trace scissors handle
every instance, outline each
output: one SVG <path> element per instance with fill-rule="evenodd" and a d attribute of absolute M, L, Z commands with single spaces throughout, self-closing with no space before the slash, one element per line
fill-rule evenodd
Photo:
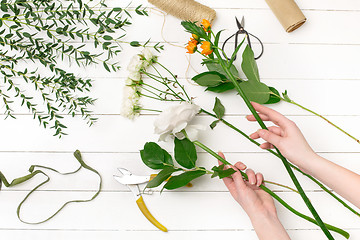
<path fill-rule="evenodd" d="M 164 232 L 166 232 L 168 231 L 166 227 L 165 227 L 156 220 L 150 212 L 146 206 L 142 196 L 140 196 L 137 200 L 136 202 L 139 208 L 145 217 L 155 226 L 159 229 Z"/>

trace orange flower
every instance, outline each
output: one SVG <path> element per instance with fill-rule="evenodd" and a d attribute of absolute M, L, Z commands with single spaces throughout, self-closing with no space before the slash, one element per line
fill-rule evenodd
<path fill-rule="evenodd" d="M 190 42 L 197 45 L 198 43 L 198 41 L 194 38 L 190 38 L 189 44 Z"/>
<path fill-rule="evenodd" d="M 195 43 L 191 41 L 189 41 L 187 46 L 185 48 L 188 50 L 187 53 L 192 54 L 197 50 L 197 43 Z"/>
<path fill-rule="evenodd" d="M 210 55 L 213 51 L 211 47 L 211 46 L 210 42 L 206 41 L 203 41 L 201 46 L 199 47 L 202 49 L 203 49 L 201 53 L 201 54 L 206 55 Z"/>
<path fill-rule="evenodd" d="M 208 20 L 204 19 L 203 19 L 201 23 L 204 28 L 204 30 L 209 32 L 211 27 L 211 24 Z"/>

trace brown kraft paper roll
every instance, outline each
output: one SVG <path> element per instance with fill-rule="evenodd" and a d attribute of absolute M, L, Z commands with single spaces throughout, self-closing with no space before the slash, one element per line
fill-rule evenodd
<path fill-rule="evenodd" d="M 148 0 L 148 2 L 154 5 L 160 9 L 170 14 L 183 20 L 187 20 L 200 23 L 203 19 L 207 19 L 211 23 L 214 19 L 216 15 L 215 10 L 211 8 L 201 4 L 193 0 Z"/>
<path fill-rule="evenodd" d="M 306 18 L 295 2 L 294 0 L 265 0 L 271 9 L 282 25 L 286 32 L 291 32 L 295 30 L 304 24 L 306 20 Z"/>

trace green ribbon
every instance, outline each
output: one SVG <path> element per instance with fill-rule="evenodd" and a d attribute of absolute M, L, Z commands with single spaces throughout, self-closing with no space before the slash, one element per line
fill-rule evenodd
<path fill-rule="evenodd" d="M 98 171 L 91 167 L 86 164 L 83 160 L 80 151 L 77 149 L 74 153 L 74 157 L 76 158 L 80 165 L 78 169 L 74 171 L 65 173 L 60 172 L 55 169 L 49 167 L 37 165 L 32 165 L 29 169 L 30 174 L 19 178 L 14 179 L 10 184 L 6 178 L 0 170 L 0 191 L 3 182 L 6 187 L 12 187 L 27 181 L 31 179 L 35 176 L 39 174 L 46 176 L 46 180 L 42 182 L 32 189 L 25 197 L 20 203 L 17 208 L 17 216 L 20 221 L 27 224 L 40 224 L 46 222 L 51 219 L 55 216 L 66 206 L 71 203 L 78 203 L 89 202 L 95 199 L 99 194 L 102 188 L 102 178 Z M 99 176 L 99 186 L 97 191 L 91 198 L 83 200 L 73 200 L 65 202 L 58 210 L 49 217 L 44 220 L 37 222 L 31 222 L 25 221 L 21 218 L 21 214 L 20 214 L 22 206 L 30 196 L 33 193 L 39 188 L 45 184 L 50 181 L 50 177 L 46 173 L 41 170 L 35 170 L 35 168 L 46 169 L 57 173 L 63 175 L 69 175 L 74 174 L 84 168 L 94 173 Z"/>

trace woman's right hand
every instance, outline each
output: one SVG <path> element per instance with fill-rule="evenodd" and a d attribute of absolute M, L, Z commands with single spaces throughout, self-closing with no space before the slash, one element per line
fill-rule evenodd
<path fill-rule="evenodd" d="M 306 167 L 310 164 L 311 159 L 313 159 L 316 154 L 309 145 L 300 130 L 295 123 L 284 116 L 278 112 L 274 110 L 254 102 L 251 103 L 255 109 L 259 114 L 260 118 L 264 121 L 269 121 L 273 122 L 276 126 L 267 127 L 269 130 L 260 129 L 256 132 L 250 135 L 251 139 L 256 139 L 261 138 L 267 142 L 260 145 L 261 148 L 266 149 L 274 148 L 275 145 L 280 151 L 288 160 L 301 168 L 306 171 Z M 246 116 L 247 120 L 252 121 L 256 121 L 255 117 L 251 115 Z"/>

